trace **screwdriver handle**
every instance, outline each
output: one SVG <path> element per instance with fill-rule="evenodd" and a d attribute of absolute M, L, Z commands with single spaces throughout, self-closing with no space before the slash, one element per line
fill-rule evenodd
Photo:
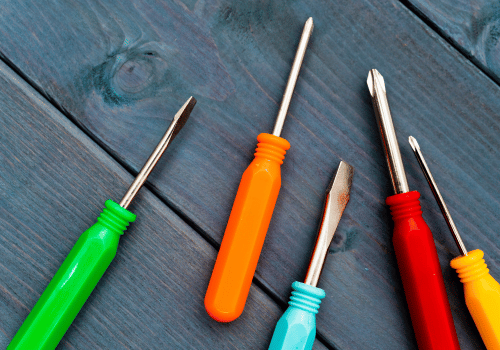
<path fill-rule="evenodd" d="M 323 289 L 315 287 L 297 281 L 292 284 L 293 291 L 289 302 L 289 306 L 277 323 L 275 329 L 269 348 L 269 350 L 308 350 L 312 349 L 316 334 L 316 315 L 320 307 L 321 299 L 325 298 L 325 293 Z"/>
<path fill-rule="evenodd" d="M 116 255 L 119 238 L 124 232 L 129 223 L 134 221 L 136 216 L 113 201 L 107 200 L 103 211 L 95 224 L 88 229 L 82 234 L 24 322 L 7 348 L 9 350 L 54 350 L 113 259 Z"/>
<path fill-rule="evenodd" d="M 466 304 L 482 338 L 485 345 L 488 350 L 500 350 L 500 284 L 489 274 L 489 270 L 483 258 L 484 254 L 482 250 L 475 250 L 468 253 L 468 255 L 457 257 L 450 262 L 451 267 L 456 270 L 461 281 L 464 285 L 464 292 Z"/>
<path fill-rule="evenodd" d="M 390 207 L 394 222 L 394 228 L 393 243 L 414 330 L 419 350 L 460 350 L 459 345 L 446 292 L 436 249 L 431 231 L 423 219 L 419 200 L 420 194 L 416 190 L 391 196 L 387 198 L 386 202 Z"/>
<path fill-rule="evenodd" d="M 280 137 L 264 133 L 257 136 L 259 142 L 256 149 L 255 158 L 243 174 L 236 196 L 205 297 L 205 307 L 209 315 L 214 319 L 220 322 L 230 322 L 240 316 L 244 308 L 258 260 L 272 215 L 281 185 L 281 172 L 280 167 L 287 151 L 290 147 L 289 142 Z"/>

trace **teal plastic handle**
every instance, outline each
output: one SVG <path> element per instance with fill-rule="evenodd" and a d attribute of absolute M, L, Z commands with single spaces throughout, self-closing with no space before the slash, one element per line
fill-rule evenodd
<path fill-rule="evenodd" d="M 113 201 L 108 200 L 96 223 L 82 234 L 26 319 L 7 348 L 9 350 L 54 350 L 58 344 L 116 254 L 119 239 L 129 224 L 135 220 L 136 216 Z"/>
<path fill-rule="evenodd" d="M 297 281 L 292 284 L 293 291 L 289 302 L 289 306 L 276 325 L 275 330 L 268 350 L 308 350 L 312 349 L 316 334 L 316 315 L 319 309 L 321 301 L 325 296 L 324 290 Z"/>

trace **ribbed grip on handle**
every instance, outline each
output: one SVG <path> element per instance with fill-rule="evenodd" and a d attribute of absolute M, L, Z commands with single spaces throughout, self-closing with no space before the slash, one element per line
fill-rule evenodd
<path fill-rule="evenodd" d="M 390 207 L 394 222 L 394 228 L 393 243 L 406 297 L 419 350 L 460 350 L 459 345 L 445 288 L 437 253 L 431 231 L 423 219 L 419 199 L 420 195 L 416 190 L 406 193 L 398 194 L 387 198 L 386 202 Z"/>
<path fill-rule="evenodd" d="M 312 349 L 316 333 L 316 315 L 319 309 L 321 301 L 325 296 L 324 290 L 299 282 L 292 283 L 293 292 L 289 302 L 289 306 L 276 325 L 275 330 L 268 350 L 308 350 Z"/>
<path fill-rule="evenodd" d="M 281 185 L 281 173 L 280 166 L 290 145 L 285 139 L 269 134 L 260 134 L 257 138 L 259 142 L 255 154 L 255 158 L 243 174 L 224 235 L 205 298 L 205 306 L 208 313 L 211 317 L 220 322 L 230 322 L 240 316 L 244 308 L 250 287 Z"/>
<path fill-rule="evenodd" d="M 484 254 L 480 249 L 469 252 L 467 256 L 461 256 L 451 260 L 450 266 L 456 270 L 461 281 L 464 285 L 464 292 L 466 304 L 482 338 L 488 350 L 500 350 L 500 284 L 489 274 L 489 270 L 483 258 Z"/>
<path fill-rule="evenodd" d="M 134 221 L 136 216 L 113 201 L 107 200 L 103 211 L 95 224 L 82 234 L 24 322 L 9 345 L 7 350 L 54 350 L 58 344 L 116 254 L 119 238 L 123 234 L 130 222 Z"/>

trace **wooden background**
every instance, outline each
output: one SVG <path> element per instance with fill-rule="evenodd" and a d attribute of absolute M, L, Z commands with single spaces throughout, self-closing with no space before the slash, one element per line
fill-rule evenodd
<path fill-rule="evenodd" d="M 485 349 L 464 303 L 462 286 L 448 262 L 459 253 L 406 140 L 410 134 L 417 138 L 468 249 L 483 249 L 492 275 L 500 279 L 500 248 L 498 230 L 500 214 L 498 170 L 500 166 L 500 6 L 493 0 L 454 0 L 256 1 L 198 0 L 158 1 L 148 0 L 104 1 L 90 0 L 50 1 L 4 0 L 0 6 L 0 348 L 6 347 L 81 233 L 93 223 L 107 198 L 119 200 L 182 104 L 191 94 L 199 100 L 191 117 L 130 208 L 139 218 L 122 237 L 116 258 L 57 349 L 267 349 L 276 322 L 286 306 L 293 280 L 303 280 L 315 239 L 325 189 L 341 159 L 356 167 L 351 197 L 332 244 L 319 285 L 328 293 L 317 316 L 318 334 L 315 349 L 417 349 L 392 246 L 392 222 L 384 200 L 392 191 L 366 83 L 368 69 L 377 68 L 384 78 L 411 190 L 421 191 L 424 216 L 434 234 L 461 349 Z M 271 132 L 303 25 L 308 16 L 313 16 L 315 27 L 282 135 L 292 144 L 282 168 L 282 186 L 244 314 L 231 324 L 220 324 L 207 317 L 202 301 L 241 175 L 252 159 L 258 133 Z"/>

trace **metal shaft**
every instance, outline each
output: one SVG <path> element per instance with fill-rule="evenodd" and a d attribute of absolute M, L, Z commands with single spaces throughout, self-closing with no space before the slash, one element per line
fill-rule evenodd
<path fill-rule="evenodd" d="M 273 135 L 280 136 L 295 87 L 299 74 L 302 63 L 307 47 L 308 42 L 314 27 L 312 16 L 305 23 L 301 38 L 296 53 L 290 74 L 288 80 L 281 104 L 275 124 L 273 132 Z"/>
<path fill-rule="evenodd" d="M 134 198 L 161 157 L 174 138 L 184 125 L 196 103 L 196 99 L 191 96 L 176 114 L 173 119 L 169 127 L 160 142 L 152 153 L 125 195 L 120 202 L 120 206 L 126 209 Z"/>
<path fill-rule="evenodd" d="M 409 188 L 400 152 L 387 98 L 384 80 L 382 76 L 376 69 L 372 69 L 368 75 L 367 83 L 371 95 L 376 117 L 389 170 L 394 190 L 396 194 L 409 192 Z"/>
<path fill-rule="evenodd" d="M 304 283 L 313 286 L 317 286 L 318 281 L 328 252 L 329 247 L 341 217 L 350 197 L 350 192 L 354 168 L 346 162 L 341 161 L 334 178 L 327 189 L 324 212 L 320 226 L 316 243 Z"/>
<path fill-rule="evenodd" d="M 432 175 L 422 154 L 418 143 L 416 139 L 412 136 L 409 137 L 409 142 L 413 150 L 419 164 L 435 198 L 449 228 L 451 232 L 459 250 L 462 255 L 467 255 L 468 253 L 459 233 L 443 198 Z"/>

